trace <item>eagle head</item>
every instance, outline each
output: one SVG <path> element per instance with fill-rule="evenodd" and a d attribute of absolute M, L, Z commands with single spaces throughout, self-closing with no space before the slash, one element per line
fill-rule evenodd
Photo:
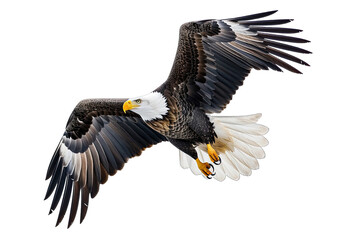
<path fill-rule="evenodd" d="M 123 105 L 123 110 L 126 114 L 126 111 L 130 110 L 140 115 L 143 120 L 145 121 L 149 121 L 157 119 L 162 119 L 164 115 L 166 115 L 169 109 L 167 105 L 167 102 L 165 97 L 159 92 L 152 92 L 148 94 L 140 97 L 128 99 Z"/>

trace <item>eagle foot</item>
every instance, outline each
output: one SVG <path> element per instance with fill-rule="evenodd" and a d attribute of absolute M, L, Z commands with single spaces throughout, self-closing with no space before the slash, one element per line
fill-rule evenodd
<path fill-rule="evenodd" d="M 215 170 L 212 164 L 205 162 L 206 163 L 202 163 L 198 158 L 196 159 L 197 165 L 199 169 L 204 175 L 206 178 L 210 179 L 216 174 L 215 171 Z"/>
<path fill-rule="evenodd" d="M 220 165 L 221 163 L 221 159 L 218 155 L 214 148 L 212 148 L 211 144 L 207 144 L 207 146 L 208 154 L 212 162 L 216 165 Z"/>
<path fill-rule="evenodd" d="M 222 161 L 221 160 L 220 156 L 217 157 L 219 158 L 218 161 L 212 162 L 216 165 L 220 165 Z"/>

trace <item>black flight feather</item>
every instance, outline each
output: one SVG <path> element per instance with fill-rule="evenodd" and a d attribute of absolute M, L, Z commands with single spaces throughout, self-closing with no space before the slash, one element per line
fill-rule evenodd
<path fill-rule="evenodd" d="M 250 20 L 266 17 L 271 15 L 277 12 L 279 10 L 272 10 L 274 11 L 270 11 L 254 14 L 253 14 L 245 16 L 233 18 L 231 18 L 228 20 L 235 21 L 239 21 Z"/>
<path fill-rule="evenodd" d="M 68 224 L 68 229 L 71 226 L 76 216 L 77 211 L 78 207 L 80 191 L 79 182 L 74 182 L 72 198 L 72 200 L 70 212 Z"/>
<path fill-rule="evenodd" d="M 62 201 L 58 217 L 56 224 L 57 227 L 61 221 L 62 221 L 64 216 L 66 212 L 68 207 L 69 201 L 71 194 L 73 182 L 72 181 L 70 178 L 70 176 L 67 176 L 66 179 L 66 184 Z"/>

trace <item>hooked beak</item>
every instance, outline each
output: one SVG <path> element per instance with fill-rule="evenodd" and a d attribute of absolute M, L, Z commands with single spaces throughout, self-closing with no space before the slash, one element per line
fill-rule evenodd
<path fill-rule="evenodd" d="M 125 111 L 132 110 L 134 108 L 139 107 L 139 105 L 135 104 L 134 104 L 129 100 L 127 100 L 123 105 L 123 110 L 125 114 L 127 112 Z"/>

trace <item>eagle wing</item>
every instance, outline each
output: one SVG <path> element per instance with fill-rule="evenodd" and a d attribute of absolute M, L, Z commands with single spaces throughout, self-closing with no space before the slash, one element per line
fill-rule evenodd
<path fill-rule="evenodd" d="M 198 106 L 208 113 L 220 113 L 230 101 L 238 88 L 243 82 L 252 69 L 271 69 L 279 71 L 283 68 L 295 73 L 301 72 L 279 58 L 283 58 L 300 64 L 309 66 L 306 62 L 281 50 L 302 53 L 310 53 L 309 51 L 281 42 L 305 43 L 310 41 L 286 35 L 299 32 L 302 30 L 272 26 L 288 23 L 292 19 L 262 20 L 257 19 L 271 15 L 277 11 L 270 11 L 241 17 L 219 20 L 206 20 L 186 23 L 181 25 L 178 48 L 174 63 L 168 79 L 159 89 L 163 90 L 167 89 L 171 91 L 176 90 L 186 95 L 188 101 Z"/>
<path fill-rule="evenodd" d="M 140 155 L 143 150 L 153 145 L 166 140 L 164 136 L 156 132 L 147 126 L 143 120 L 137 114 L 130 112 L 124 114 L 122 108 L 123 104 L 127 99 L 88 99 L 80 102 L 73 111 L 69 119 L 64 133 L 53 156 L 48 168 L 46 179 L 51 178 L 46 194 L 45 200 L 55 191 L 49 214 L 54 211 L 62 196 L 62 201 L 56 226 L 61 222 L 65 214 L 72 196 L 68 226 L 69 228 L 76 216 L 81 194 L 81 211 L 80 222 L 82 222 L 86 214 L 90 195 L 93 198 L 98 194 L 100 182 L 103 185 L 107 180 L 109 175 L 113 175 L 119 170 L 121 170 L 129 158 Z"/>

